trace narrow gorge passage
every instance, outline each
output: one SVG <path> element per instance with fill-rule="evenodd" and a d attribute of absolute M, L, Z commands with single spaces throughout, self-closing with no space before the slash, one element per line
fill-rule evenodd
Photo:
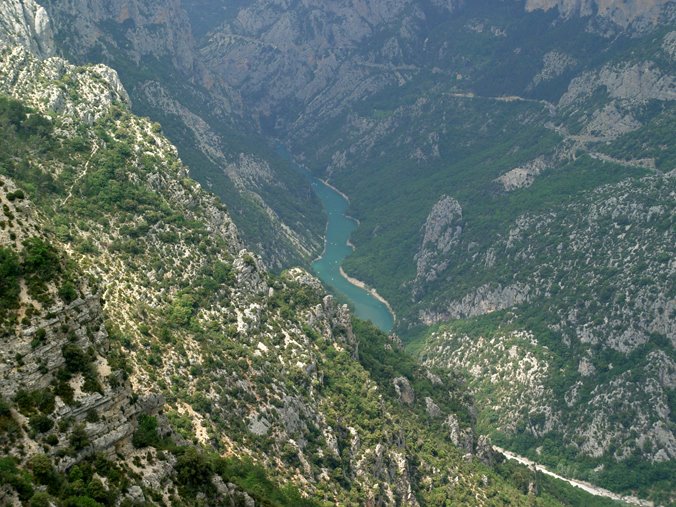
<path fill-rule="evenodd" d="M 394 316 L 385 300 L 374 291 L 367 288 L 359 282 L 352 279 L 348 280 L 341 268 L 343 260 L 353 251 L 349 241 L 350 236 L 359 224 L 346 214 L 350 202 L 335 189 L 319 179 L 314 179 L 312 186 L 314 191 L 321 201 L 328 217 L 325 240 L 325 247 L 321 257 L 313 262 L 312 267 L 315 273 L 330 290 L 348 301 L 354 309 L 355 314 L 360 318 L 371 321 L 383 331 L 389 332 L 394 324 Z"/>

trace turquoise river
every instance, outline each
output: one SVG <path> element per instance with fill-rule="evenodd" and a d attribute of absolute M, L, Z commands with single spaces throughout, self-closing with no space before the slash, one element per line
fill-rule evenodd
<path fill-rule="evenodd" d="M 351 234 L 357 227 L 358 223 L 346 214 L 350 202 L 340 193 L 333 188 L 317 178 L 313 178 L 312 185 L 314 191 L 321 201 L 328 217 L 324 251 L 321 257 L 314 261 L 312 265 L 313 271 L 332 292 L 349 302 L 355 314 L 360 318 L 371 321 L 382 330 L 388 332 L 392 329 L 394 322 L 394 316 L 386 304 L 369 291 L 350 282 L 341 272 L 341 265 L 343 261 L 352 251 L 349 241 Z"/>

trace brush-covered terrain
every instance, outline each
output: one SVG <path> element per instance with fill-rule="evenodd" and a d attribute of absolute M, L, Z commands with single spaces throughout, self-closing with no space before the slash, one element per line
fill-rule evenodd
<path fill-rule="evenodd" d="M 226 470 L 217 456 L 252 460 L 251 477 L 218 472 L 231 493 L 268 501 L 250 487 L 265 470 L 269 495 L 297 494 L 276 489 L 290 483 L 312 501 L 377 504 L 507 503 L 590 502 L 555 484 L 491 457 L 486 436 L 565 475 L 666 504 L 674 502 L 675 421 L 674 166 L 676 12 L 671 1 L 450 0 L 216 1 L 7 0 L 0 5 L 0 92 L 21 102 L 4 102 L 2 173 L 7 191 L 2 296 L 7 343 L 21 335 L 23 341 L 4 355 L 7 378 L 27 393 L 50 386 L 56 407 L 18 409 L 15 391 L 3 393 L 11 417 L 35 444 L 9 445 L 17 475 L 36 478 L 26 460 L 41 446 L 59 470 L 70 469 L 69 433 L 83 425 L 93 443 L 98 431 L 82 410 L 60 431 L 61 389 L 70 384 L 76 400 L 108 398 L 107 411 L 124 406 L 130 426 L 119 440 L 119 458 L 105 446 L 97 449 L 123 464 L 138 455 L 134 481 L 149 502 L 179 496 L 212 503 L 214 481 L 184 490 L 175 465 L 185 447 L 200 449 L 210 471 Z M 349 213 L 360 220 L 344 271 L 376 288 L 393 306 L 402 343 L 356 321 L 303 269 L 281 270 L 306 263 L 321 251 L 324 216 L 305 176 L 280 154 L 285 153 L 350 196 Z M 86 309 L 89 332 L 75 330 L 77 353 L 69 371 L 63 349 L 72 334 L 65 323 Z M 161 465 L 129 439 L 143 426 L 168 463 Z M 51 430 L 35 433 L 30 417 L 53 418 Z M 53 333 L 56 345 L 36 354 Z"/>
<path fill-rule="evenodd" d="M 476 437 L 473 402 L 461 378 L 449 371 L 423 368 L 403 350 L 400 342 L 353 318 L 346 307 L 336 304 L 313 277 L 297 267 L 276 276 L 267 272 L 259 257 L 244 248 L 225 206 L 193 180 L 157 124 L 129 113 L 128 97 L 115 72 L 104 66 L 76 67 L 59 58 L 39 59 L 22 46 L 6 46 L 0 54 L 0 174 L 1 370 L 0 440 L 2 444 L 0 497 L 3 504 L 85 506 L 110 505 L 459 505 L 554 505 L 590 502 L 591 497 L 517 465 L 502 462 L 485 437 Z"/>
<path fill-rule="evenodd" d="M 274 108 L 276 87 L 269 91 L 264 105 L 292 123 L 282 128 L 296 157 L 350 196 L 350 213 L 361 221 L 352 239 L 356 249 L 345 263 L 345 271 L 375 288 L 394 306 L 398 319 L 396 331 L 413 344 L 425 364 L 464 369 L 480 409 L 481 427 L 507 446 L 569 474 L 621 491 L 639 490 L 661 501 L 673 501 L 675 346 L 674 258 L 675 124 L 674 27 L 673 6 L 632 2 L 632 19 L 600 5 L 587 12 L 539 9 L 542 5 L 502 2 L 432 5 L 425 2 L 398 2 L 388 12 L 367 11 L 360 16 L 380 19 L 375 28 L 343 21 L 360 42 L 335 55 L 337 76 L 306 102 L 296 115 Z M 299 48 L 280 44 L 280 25 L 249 22 L 253 13 L 284 11 L 292 21 L 300 10 L 258 3 L 225 24 L 229 54 L 212 37 L 208 53 L 235 82 L 255 81 L 267 67 L 259 66 L 243 77 L 225 67 L 236 61 L 231 52 L 244 56 L 260 50 L 232 34 L 275 42 L 278 51 L 290 57 Z M 317 45 L 327 33 L 289 22 L 297 37 Z M 297 72 L 287 78 L 315 84 L 318 70 L 309 77 Z M 338 8 L 322 10 L 328 19 Z M 523 383 L 532 366 L 532 379 Z"/>

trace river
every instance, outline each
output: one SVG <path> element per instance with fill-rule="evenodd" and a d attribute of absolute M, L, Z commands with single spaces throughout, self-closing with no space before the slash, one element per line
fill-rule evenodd
<path fill-rule="evenodd" d="M 322 256 L 312 263 L 312 270 L 330 290 L 350 303 L 357 317 L 373 322 L 377 327 L 386 332 L 390 331 L 394 324 L 394 315 L 385 301 L 376 292 L 357 280 L 349 279 L 341 269 L 342 261 L 353 251 L 349 241 L 351 234 L 358 226 L 357 221 L 347 215 L 349 204 L 348 199 L 334 188 L 317 178 L 313 178 L 312 188 L 322 203 L 328 217 L 325 238 L 325 247 Z"/>
<path fill-rule="evenodd" d="M 312 264 L 312 269 L 315 274 L 333 294 L 348 302 L 357 317 L 371 322 L 383 331 L 390 332 L 393 327 L 395 318 L 394 313 L 388 303 L 373 289 L 368 287 L 362 282 L 346 275 L 342 269 L 342 261 L 354 250 L 349 241 L 351 234 L 358 226 L 358 222 L 347 215 L 350 199 L 326 182 L 312 175 L 309 170 L 294 161 L 292 156 L 283 144 L 279 143 L 276 147 L 277 153 L 292 163 L 294 168 L 310 181 L 313 190 L 321 202 L 328 218 L 326 227 L 324 251 Z"/>

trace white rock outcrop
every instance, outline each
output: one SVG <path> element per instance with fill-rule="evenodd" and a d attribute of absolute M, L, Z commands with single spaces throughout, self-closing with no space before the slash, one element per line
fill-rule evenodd
<path fill-rule="evenodd" d="M 41 58 L 52 56 L 55 50 L 53 31 L 47 11 L 33 0 L 3 0 L 0 4 L 0 49 L 9 46 L 20 45 L 25 47 L 34 54 Z"/>
<path fill-rule="evenodd" d="M 415 282 L 416 286 L 436 279 L 438 275 L 448 267 L 447 255 L 453 247 L 459 243 L 463 228 L 462 221 L 462 207 L 456 199 L 448 196 L 442 196 L 438 202 L 433 206 L 422 229 L 423 233 L 422 243 L 418 252 L 415 257 L 417 264 L 417 270 Z"/>

